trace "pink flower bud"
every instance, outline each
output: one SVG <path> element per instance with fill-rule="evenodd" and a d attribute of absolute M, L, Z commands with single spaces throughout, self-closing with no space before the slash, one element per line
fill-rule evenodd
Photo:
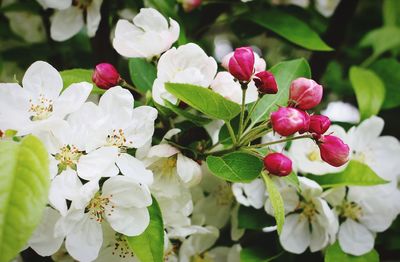
<path fill-rule="evenodd" d="M 271 120 L 272 126 L 274 131 L 283 136 L 288 136 L 300 131 L 304 132 L 304 131 L 308 130 L 308 126 L 309 122 L 307 116 L 304 112 L 294 108 L 288 107 L 280 107 L 278 111 L 271 113 Z"/>
<path fill-rule="evenodd" d="M 246 82 L 250 81 L 252 75 L 254 70 L 254 65 L 255 59 L 253 51 L 250 47 L 242 47 L 235 50 L 233 55 L 229 61 L 229 72 L 237 79 L 242 82 Z"/>
<path fill-rule="evenodd" d="M 262 72 L 257 73 L 253 79 L 257 87 L 259 92 L 263 94 L 275 94 L 278 92 L 278 88 L 274 75 L 270 72 L 266 71 L 262 71 Z"/>
<path fill-rule="evenodd" d="M 292 162 L 289 158 L 284 155 L 280 153 L 271 153 L 264 157 L 264 166 L 267 171 L 271 174 L 278 176 L 285 176 L 289 175 L 292 171 Z"/>
<path fill-rule="evenodd" d="M 310 115 L 305 111 L 298 110 L 302 113 L 303 113 L 304 119 L 304 124 L 303 128 L 302 128 L 298 131 L 301 135 L 302 134 L 309 131 L 310 121 Z"/>
<path fill-rule="evenodd" d="M 185 12 L 190 12 L 197 8 L 201 5 L 202 1 L 203 0 L 183 0 L 182 5 L 183 8 Z"/>
<path fill-rule="evenodd" d="M 338 167 L 344 165 L 349 159 L 349 146 L 343 142 L 340 138 L 332 135 L 324 135 L 326 136 L 321 136 L 317 142 L 320 150 L 320 154 L 322 159 L 329 164 L 333 166 Z"/>
<path fill-rule="evenodd" d="M 100 88 L 104 89 L 108 89 L 117 85 L 120 83 L 121 79 L 120 75 L 117 70 L 114 66 L 108 63 L 101 63 L 97 65 L 96 66 L 95 70 L 92 76 L 92 81 Z"/>
<path fill-rule="evenodd" d="M 289 100 L 294 104 L 294 106 L 303 110 L 307 110 L 312 108 L 318 105 L 321 101 L 323 93 L 323 87 L 315 82 L 314 80 L 301 77 L 302 78 L 298 78 L 291 83 L 290 90 Z"/>
<path fill-rule="evenodd" d="M 323 134 L 327 131 L 331 124 L 330 120 L 327 116 L 321 115 L 313 115 L 310 117 L 310 121 L 309 132 L 310 132 L 322 135 Z"/>

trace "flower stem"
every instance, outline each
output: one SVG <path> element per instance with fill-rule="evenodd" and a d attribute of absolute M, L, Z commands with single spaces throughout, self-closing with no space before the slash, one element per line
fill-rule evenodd
<path fill-rule="evenodd" d="M 260 100 L 261 99 L 257 99 L 255 103 L 254 101 L 254 103 L 250 109 L 249 113 L 246 118 L 244 122 L 244 127 L 246 127 L 251 118 L 251 116 L 253 113 L 256 107 Z"/>
<path fill-rule="evenodd" d="M 225 121 L 225 123 L 229 132 L 231 138 L 234 145 L 236 146 L 237 144 L 237 139 L 236 139 L 234 131 L 229 121 Z"/>
<path fill-rule="evenodd" d="M 248 146 L 248 148 L 260 148 L 271 145 L 275 144 L 282 143 L 294 140 L 306 138 L 312 138 L 312 136 L 310 135 L 304 135 L 300 136 L 288 138 L 283 139 L 270 142 L 264 143 L 253 145 Z"/>
<path fill-rule="evenodd" d="M 143 97 L 145 96 L 145 94 L 132 85 L 131 85 L 124 80 L 121 81 L 121 86 L 130 90 L 138 94 Z"/>
<path fill-rule="evenodd" d="M 239 130 L 237 136 L 237 140 L 239 140 L 242 134 L 244 126 L 244 115 L 246 106 L 245 105 L 246 94 L 247 86 L 245 87 L 242 86 L 242 100 L 240 116 L 239 125 Z"/>

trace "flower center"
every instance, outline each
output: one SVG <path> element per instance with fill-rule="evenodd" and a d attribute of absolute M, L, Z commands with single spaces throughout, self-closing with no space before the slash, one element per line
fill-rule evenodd
<path fill-rule="evenodd" d="M 308 152 L 307 157 L 309 160 L 314 162 L 315 161 L 321 161 L 320 154 L 318 148 L 315 149 L 309 153 Z"/>
<path fill-rule="evenodd" d="M 206 251 L 205 253 L 201 254 L 197 254 L 195 255 L 191 258 L 191 262 L 212 262 L 214 261 Z"/>
<path fill-rule="evenodd" d="M 44 95 L 40 94 L 38 100 L 36 104 L 33 103 L 32 99 L 29 100 L 30 104 L 29 112 L 33 113 L 32 117 L 31 115 L 31 120 L 34 121 L 46 119 L 50 116 L 53 111 L 53 102 L 51 99 L 47 99 Z"/>
<path fill-rule="evenodd" d="M 213 192 L 214 197 L 215 196 L 217 200 L 217 204 L 221 206 L 226 206 L 231 205 L 234 199 L 230 184 L 226 183 L 223 183 L 219 185 L 218 186 Z"/>
<path fill-rule="evenodd" d="M 90 6 L 93 0 L 73 0 L 72 5 L 73 5 L 81 9 L 87 9 L 88 6 Z"/>
<path fill-rule="evenodd" d="M 363 214 L 361 206 L 360 207 L 357 203 L 353 202 L 344 201 L 343 203 L 339 208 L 340 215 L 343 217 L 349 218 L 357 221 Z"/>
<path fill-rule="evenodd" d="M 119 148 L 120 148 L 121 151 L 126 151 L 126 147 L 125 144 L 127 140 L 126 139 L 124 133 L 122 129 L 117 129 L 119 130 L 114 129 L 111 134 L 108 135 L 106 141 L 109 146 L 115 146 Z M 133 144 L 132 143 L 131 140 L 129 143 Z"/>
<path fill-rule="evenodd" d="M 67 169 L 68 167 L 74 170 L 76 170 L 77 163 L 81 155 L 83 154 L 81 150 L 80 152 L 77 147 L 73 145 L 65 145 L 67 146 L 63 146 L 55 156 L 55 159 L 59 161 L 58 166 L 59 171 L 62 171 Z"/>
<path fill-rule="evenodd" d="M 113 195 L 111 195 L 108 197 L 103 196 L 98 193 L 96 193 L 96 194 L 91 200 L 87 206 L 85 210 L 86 213 L 89 213 L 91 219 L 95 219 L 96 221 L 102 223 L 106 216 L 110 216 L 114 209 L 114 206 L 110 206 L 112 207 L 106 211 L 107 204 L 108 206 Z"/>
<path fill-rule="evenodd" d="M 311 221 L 317 212 L 315 208 L 315 206 L 313 202 L 301 202 L 300 205 L 300 209 L 302 209 L 301 214 L 302 216 L 306 218 L 310 221 Z"/>
<path fill-rule="evenodd" d="M 119 233 L 115 233 L 115 241 L 113 249 L 112 254 L 121 258 L 132 258 L 134 257 L 134 253 L 130 249 L 125 237 L 123 235 Z"/>
<path fill-rule="evenodd" d="M 176 173 L 175 170 L 177 163 L 177 156 L 175 155 L 164 159 L 162 159 L 154 163 L 150 166 L 150 168 L 155 174 L 159 174 L 165 178 L 170 178 L 174 177 Z"/>

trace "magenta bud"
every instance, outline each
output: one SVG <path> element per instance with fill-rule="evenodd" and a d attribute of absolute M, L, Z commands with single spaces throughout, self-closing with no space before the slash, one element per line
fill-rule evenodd
<path fill-rule="evenodd" d="M 202 1 L 203 0 L 183 0 L 182 2 L 182 6 L 185 12 L 190 12 L 197 8 L 201 5 Z"/>
<path fill-rule="evenodd" d="M 302 78 L 298 78 L 291 83 L 290 90 L 289 99 L 294 105 L 296 107 L 303 110 L 307 110 L 312 108 L 318 105 L 321 101 L 323 93 L 323 87 L 315 82 L 314 80 L 301 77 Z"/>
<path fill-rule="evenodd" d="M 275 94 L 278 92 L 278 88 L 274 75 L 270 72 L 266 71 L 262 71 L 262 72 L 257 73 L 253 79 L 257 88 L 260 93 L 265 94 Z"/>
<path fill-rule="evenodd" d="M 331 124 L 331 123 L 330 119 L 326 116 L 322 115 L 313 115 L 310 117 L 310 121 L 309 132 L 319 134 L 321 135 L 325 133 L 329 128 Z"/>
<path fill-rule="evenodd" d="M 121 79 L 120 75 L 117 70 L 114 66 L 108 63 L 101 63 L 97 65 L 92 76 L 92 80 L 99 88 L 104 89 L 108 89 L 117 85 L 120 83 Z"/>
<path fill-rule="evenodd" d="M 271 153 L 264 157 L 264 166 L 265 168 L 270 174 L 278 176 L 285 176 L 289 175 L 292 171 L 292 162 L 289 158 L 284 155 L 280 153 Z"/>
<path fill-rule="evenodd" d="M 299 110 L 302 114 L 303 112 L 304 120 L 304 125 L 298 132 L 301 134 L 305 133 L 309 131 L 310 121 L 311 119 L 309 114 L 305 111 Z"/>
<path fill-rule="evenodd" d="M 271 119 L 272 127 L 274 131 L 283 136 L 288 136 L 300 131 L 304 132 L 308 129 L 309 121 L 309 117 L 302 111 L 295 108 L 287 107 L 280 107 L 279 109 L 271 114 Z"/>
<path fill-rule="evenodd" d="M 240 47 L 235 50 L 233 56 L 230 58 L 229 63 L 229 72 L 237 79 L 242 82 L 249 82 L 252 76 L 254 69 L 255 57 L 253 51 L 250 47 Z"/>
<path fill-rule="evenodd" d="M 340 138 L 332 135 L 324 135 L 326 136 L 321 136 L 317 142 L 320 150 L 320 154 L 322 159 L 329 164 L 333 166 L 338 167 L 344 165 L 349 159 L 349 146 L 343 142 Z"/>

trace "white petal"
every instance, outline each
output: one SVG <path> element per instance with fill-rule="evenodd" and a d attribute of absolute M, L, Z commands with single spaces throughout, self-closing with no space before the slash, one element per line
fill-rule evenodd
<path fill-rule="evenodd" d="M 198 183 L 201 178 L 201 171 L 200 166 L 198 163 L 191 159 L 181 154 L 178 154 L 177 159 L 177 173 L 182 180 L 185 184 L 192 185 Z"/>
<path fill-rule="evenodd" d="M 107 174 L 109 177 L 109 173 L 106 173 L 115 163 L 117 159 L 118 155 L 118 149 L 115 147 L 102 147 L 93 151 L 86 155 L 81 156 L 77 165 L 77 170 L 79 177 L 80 177 L 86 180 L 93 180 L 99 179 Z"/>
<path fill-rule="evenodd" d="M 358 123 L 360 120 L 360 115 L 357 108 L 350 104 L 339 101 L 335 102 L 333 102 L 329 103 L 326 109 L 321 111 L 321 114 L 326 116 L 329 117 L 331 121 L 346 122 L 354 124 Z"/>
<path fill-rule="evenodd" d="M 112 212 L 110 216 L 107 216 L 107 220 L 110 224 L 113 229 L 118 232 L 128 236 L 134 236 L 139 235 L 144 232 L 150 222 L 150 218 L 149 213 L 147 208 L 138 208 L 130 207 L 132 208 L 115 207 Z"/>
<path fill-rule="evenodd" d="M 89 216 L 85 216 L 85 218 L 77 223 L 73 231 L 72 231 L 67 235 L 65 244 L 68 252 L 73 258 L 79 261 L 92 261 L 97 258 L 101 246 L 103 241 L 103 236 L 102 231 L 101 224 L 94 220 L 89 218 Z"/>
<path fill-rule="evenodd" d="M 41 94 L 45 96 L 46 99 L 55 100 L 59 95 L 62 89 L 63 85 L 62 79 L 60 75 L 56 69 L 49 64 L 45 62 L 41 61 L 37 61 L 30 66 L 27 70 L 24 76 L 22 81 L 24 89 L 32 94 L 36 98 Z"/>
<path fill-rule="evenodd" d="M 132 147 L 137 148 L 141 147 L 149 140 L 150 140 L 154 133 L 154 121 L 157 117 L 157 111 L 155 108 L 147 106 L 141 106 L 134 109 L 132 113 L 132 118 L 129 123 L 129 125 L 125 127 L 124 132 L 125 132 L 126 140 L 125 146 L 130 148 Z"/>
<path fill-rule="evenodd" d="M 93 0 L 87 9 L 87 27 L 88 35 L 89 37 L 93 37 L 95 34 L 97 30 L 101 19 L 101 15 L 100 10 L 103 0 Z"/>
<path fill-rule="evenodd" d="M 155 146 L 154 146 L 149 150 L 148 157 L 152 158 L 153 157 L 169 157 L 179 153 L 179 150 L 176 148 L 168 144 L 160 144 Z"/>
<path fill-rule="evenodd" d="M 92 84 L 85 82 L 70 85 L 67 89 L 63 91 L 58 99 L 54 102 L 53 108 L 54 114 L 64 119 L 64 116 L 77 110 L 81 107 L 88 97 L 92 89 Z"/>
<path fill-rule="evenodd" d="M 309 200 L 313 198 L 314 197 L 320 196 L 322 192 L 322 189 L 320 185 L 314 181 L 304 177 L 299 177 L 299 179 L 301 191 L 302 196 L 307 200 Z"/>
<path fill-rule="evenodd" d="M 237 201 L 243 205 L 247 206 L 251 206 L 257 209 L 260 209 L 264 204 L 266 199 L 265 192 L 265 187 L 263 181 L 260 179 L 256 179 L 249 183 L 234 183 L 232 186 L 232 191 Z"/>
<path fill-rule="evenodd" d="M 38 0 L 39 3 L 45 8 L 59 9 L 60 10 L 65 9 L 71 6 L 72 2 L 72 0 Z"/>
<path fill-rule="evenodd" d="M 70 38 L 76 34 L 81 30 L 84 25 L 83 15 L 82 10 L 76 7 L 72 6 L 65 10 L 59 11 L 54 14 L 51 24 L 50 32 L 51 34 L 51 38 L 57 41 L 64 41 Z"/>
<path fill-rule="evenodd" d="M 121 171 L 121 173 L 125 175 L 126 176 L 133 178 L 138 182 L 142 183 L 146 185 L 151 185 L 153 182 L 153 173 L 144 166 L 144 163 L 132 156 L 128 154 L 124 153 L 122 153 L 118 158 L 116 163 Z"/>
<path fill-rule="evenodd" d="M 152 204 L 152 200 L 150 192 L 146 185 L 140 184 L 134 179 L 129 177 L 123 176 L 116 176 L 110 178 L 103 184 L 102 193 L 103 196 L 109 196 L 111 201 L 115 206 L 124 207 L 134 207 L 143 208 L 148 206 Z"/>
<path fill-rule="evenodd" d="M 99 185 L 98 180 L 91 180 L 85 184 L 80 188 L 79 192 L 72 200 L 71 208 L 72 207 L 78 209 L 83 209 L 88 205 L 90 201 L 95 195 L 99 190 Z"/>
<path fill-rule="evenodd" d="M 351 219 L 347 219 L 344 223 L 341 224 L 339 231 L 338 238 L 341 249 L 345 252 L 352 255 L 359 256 L 364 254 L 372 250 L 374 246 L 374 237 L 372 233 L 366 228 L 362 225 L 356 222 Z"/>
<path fill-rule="evenodd" d="M 62 243 L 64 239 L 64 236 L 58 237 L 54 237 L 54 228 L 56 223 L 60 217 L 59 213 L 53 209 L 49 207 L 47 207 L 44 212 L 43 217 L 40 223 L 31 237 L 29 241 L 29 246 L 37 253 L 42 256 L 49 256 L 53 254 L 60 248 Z"/>
<path fill-rule="evenodd" d="M 287 216 L 280 236 L 280 242 L 284 249 L 288 251 L 296 254 L 300 254 L 304 252 L 310 244 L 310 235 L 309 224 L 307 219 L 298 214 L 294 214 Z"/>
<path fill-rule="evenodd" d="M 168 23 L 165 17 L 155 9 L 151 8 L 142 8 L 141 10 L 140 8 L 140 13 L 134 17 L 133 22 L 135 25 L 141 28 L 145 31 L 156 31 L 161 32 L 168 29 Z"/>
<path fill-rule="evenodd" d="M 132 95 L 128 90 L 124 89 L 119 86 L 117 86 L 107 90 L 100 99 L 99 103 L 99 107 L 104 110 L 104 112 L 112 117 L 114 122 L 119 123 L 123 123 L 131 120 L 134 102 L 134 99 Z"/>

